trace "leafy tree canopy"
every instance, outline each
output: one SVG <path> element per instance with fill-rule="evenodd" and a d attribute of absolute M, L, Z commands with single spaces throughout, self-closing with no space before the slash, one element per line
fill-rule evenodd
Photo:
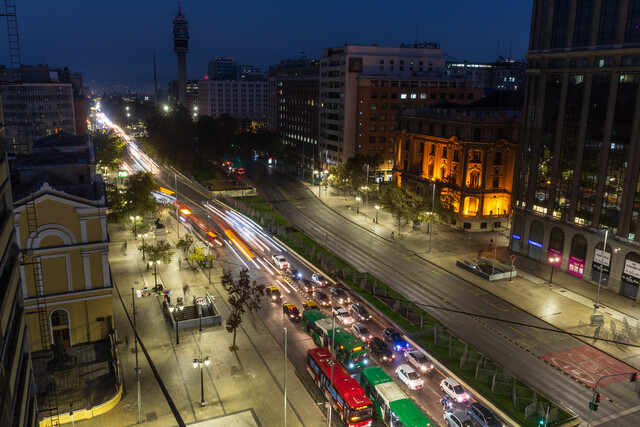
<path fill-rule="evenodd" d="M 124 142 L 115 134 L 111 133 L 96 133 L 92 135 L 92 140 L 94 147 L 96 160 L 99 167 L 105 167 L 111 170 L 118 168 L 122 160 L 122 155 L 124 146 Z"/>
<path fill-rule="evenodd" d="M 386 210 L 390 212 L 396 221 L 398 228 L 398 232 L 400 235 L 400 226 L 418 217 L 425 209 L 425 205 L 421 196 L 395 184 L 391 183 L 383 187 L 380 196 L 381 202 Z"/>

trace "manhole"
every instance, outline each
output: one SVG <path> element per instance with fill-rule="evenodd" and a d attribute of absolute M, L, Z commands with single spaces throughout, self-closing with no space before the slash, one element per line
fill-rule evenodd
<path fill-rule="evenodd" d="M 157 420 L 157 416 L 156 411 L 154 411 L 146 414 L 146 417 L 147 421 L 155 421 Z"/>

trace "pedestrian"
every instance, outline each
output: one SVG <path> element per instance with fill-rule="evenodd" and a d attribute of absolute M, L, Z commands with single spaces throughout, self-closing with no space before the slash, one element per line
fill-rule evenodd
<path fill-rule="evenodd" d="M 395 234 L 392 230 L 391 234 L 391 238 L 394 238 L 395 236 Z"/>
<path fill-rule="evenodd" d="M 489 246 L 491 250 L 493 243 L 493 239 L 490 239 L 490 241 Z"/>
<path fill-rule="evenodd" d="M 127 242 L 125 239 L 124 246 L 125 252 L 127 249 Z"/>
<path fill-rule="evenodd" d="M 445 395 L 441 400 L 442 406 L 443 404 L 443 409 L 446 410 L 447 408 L 448 402 L 447 395 Z"/>

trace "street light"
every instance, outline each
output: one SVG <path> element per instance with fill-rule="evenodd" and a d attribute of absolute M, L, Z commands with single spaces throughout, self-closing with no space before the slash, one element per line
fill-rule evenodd
<path fill-rule="evenodd" d="M 356 213 L 359 214 L 359 203 L 361 199 L 361 197 L 357 196 L 355 197 L 357 198 L 355 198 L 357 202 L 357 209 Z"/>
<path fill-rule="evenodd" d="M 196 368 L 200 367 L 201 379 L 201 407 L 205 406 L 204 394 L 203 381 L 203 366 L 209 366 L 210 363 L 209 356 L 207 356 L 203 358 L 194 358 L 193 360 L 193 364 L 194 368 Z"/>
<path fill-rule="evenodd" d="M 130 220 L 132 221 L 134 229 L 133 232 L 135 238 L 137 234 L 137 224 L 140 219 L 140 218 L 137 214 L 134 218 L 134 216 L 130 216 Z"/>
<path fill-rule="evenodd" d="M 200 306 L 199 317 L 199 332 L 202 332 L 202 316 L 203 304 L 205 303 L 205 299 L 201 297 L 197 297 L 199 298 L 196 298 L 196 303 Z"/>
<path fill-rule="evenodd" d="M 368 186 L 364 186 L 360 188 L 364 192 L 365 196 L 365 221 L 367 217 L 368 193 Z"/>
<path fill-rule="evenodd" d="M 150 261 L 148 265 L 150 266 L 153 265 L 154 267 L 154 288 L 157 289 L 157 265 L 158 265 L 162 262 L 159 260 L 155 261 Z"/>
<path fill-rule="evenodd" d="M 552 267 L 550 276 L 549 285 L 550 287 L 552 284 L 552 280 L 554 268 L 555 264 L 560 261 L 560 258 L 557 256 L 552 256 L 548 259 L 551 264 Z"/>
<path fill-rule="evenodd" d="M 177 305 L 175 306 L 171 305 L 169 309 L 172 314 L 175 310 L 176 315 L 174 317 L 175 322 L 176 326 L 176 345 L 179 345 L 179 324 L 178 315 L 179 311 L 181 313 L 184 307 L 181 305 Z"/>
<path fill-rule="evenodd" d="M 145 234 L 138 234 L 137 236 L 141 238 L 142 238 L 142 243 L 143 261 L 145 261 L 146 260 L 145 255 L 145 242 L 144 238 L 147 237 L 148 237 L 148 233 L 143 233 Z"/>
<path fill-rule="evenodd" d="M 375 205 L 376 213 L 376 223 L 378 223 L 378 215 L 380 208 L 380 206 L 379 205 Z"/>

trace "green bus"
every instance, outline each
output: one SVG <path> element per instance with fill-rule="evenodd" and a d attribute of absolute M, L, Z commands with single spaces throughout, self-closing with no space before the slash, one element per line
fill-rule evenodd
<path fill-rule="evenodd" d="M 366 348 L 361 341 L 356 338 L 341 327 L 335 326 L 335 356 L 348 371 L 352 371 L 369 365 L 369 360 L 366 353 Z M 303 312 L 301 323 L 303 330 L 311 336 L 315 344 L 320 347 L 325 347 L 331 350 L 331 340 L 334 334 L 334 324 L 333 319 L 328 317 L 318 310 L 312 309 Z"/>
<path fill-rule="evenodd" d="M 378 417 L 384 421 L 387 426 L 394 427 L 429 427 L 433 425 L 430 421 L 405 393 L 386 373 L 380 366 L 373 366 L 362 369 L 360 376 L 360 383 L 366 394 L 373 401 Z"/>

